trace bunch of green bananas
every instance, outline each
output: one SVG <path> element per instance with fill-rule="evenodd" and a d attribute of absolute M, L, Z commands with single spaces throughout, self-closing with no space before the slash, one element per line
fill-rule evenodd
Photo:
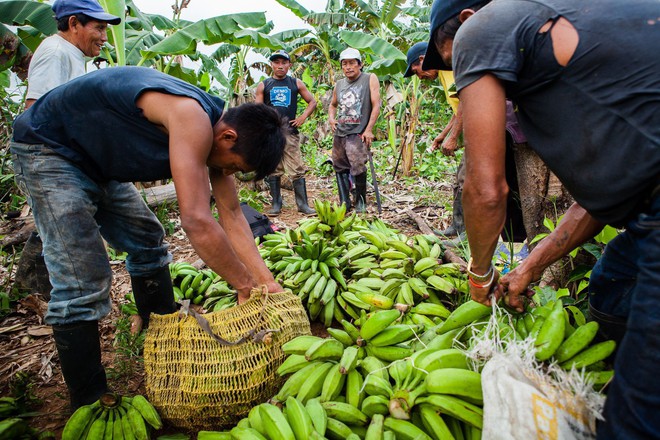
<path fill-rule="evenodd" d="M 23 418 L 14 417 L 10 418 L 6 418 L 0 421 L 0 440 L 12 440 L 25 438 L 29 439 L 34 437 L 30 433 L 30 429 L 26 421 Z"/>
<path fill-rule="evenodd" d="M 158 430 L 162 427 L 161 419 L 156 410 L 144 396 L 124 397 L 110 393 L 106 393 L 98 401 L 90 405 L 80 407 L 75 411 L 66 424 L 62 434 L 62 440 L 96 439 L 111 439 L 146 440 L 150 438 L 150 428 Z"/>
<path fill-rule="evenodd" d="M 195 304 L 201 304 L 205 299 L 222 297 L 234 295 L 234 291 L 229 286 L 221 277 L 210 269 L 198 269 L 191 264 L 186 262 L 179 262 L 170 264 L 170 275 L 173 281 L 174 296 L 176 301 L 180 301 L 184 299 L 189 299 Z M 210 307 L 204 307 L 208 310 L 214 310 Z"/>

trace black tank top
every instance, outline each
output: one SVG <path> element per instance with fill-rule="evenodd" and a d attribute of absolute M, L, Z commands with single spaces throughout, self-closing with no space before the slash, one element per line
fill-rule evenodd
<path fill-rule="evenodd" d="M 219 120 L 224 108 L 224 101 L 207 93 L 188 83 L 153 69 L 138 67 L 116 67 L 95 71 L 77 78 L 50 91 L 14 121 L 14 141 L 31 144 L 44 144 L 74 163 L 93 179 L 99 181 L 115 180 L 124 182 L 135 181 L 152 181 L 171 177 L 169 158 L 169 137 L 165 132 L 142 116 L 142 112 L 136 105 L 137 99 L 146 91 L 156 91 L 195 99 L 208 115 L 211 127 Z"/>

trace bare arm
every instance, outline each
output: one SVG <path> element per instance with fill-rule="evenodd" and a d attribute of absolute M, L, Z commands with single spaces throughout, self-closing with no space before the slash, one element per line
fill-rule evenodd
<path fill-rule="evenodd" d="M 256 89 L 255 102 L 258 103 L 264 103 L 264 91 L 265 87 L 263 82 L 260 82 L 257 87 Z"/>
<path fill-rule="evenodd" d="M 317 102 L 313 95 L 307 88 L 301 80 L 297 80 L 298 92 L 301 96 L 308 104 L 306 108 L 300 116 L 290 122 L 292 126 L 297 127 L 301 126 L 305 121 L 315 110 L 317 106 Z"/>
<path fill-rule="evenodd" d="M 254 268 L 247 265 L 255 263 L 250 259 L 246 261 L 242 260 L 235 246 L 239 241 L 229 239 L 226 231 L 214 218 L 210 209 L 209 173 L 206 164 L 212 145 L 213 132 L 208 116 L 197 102 L 191 98 L 169 95 L 156 92 L 147 92 L 140 97 L 137 103 L 149 121 L 162 127 L 169 135 L 170 165 L 179 203 L 182 226 L 199 257 L 213 270 L 220 275 L 239 292 L 239 302 L 247 298 L 251 289 L 259 284 L 261 273 L 259 269 L 253 274 Z M 247 244 L 254 246 L 254 241 L 250 240 Z"/>
<path fill-rule="evenodd" d="M 328 109 L 328 121 L 331 126 L 332 132 L 336 131 L 336 126 L 337 124 L 336 117 L 338 102 L 336 92 L 336 87 L 334 88 L 332 97 L 330 105 Z"/>
<path fill-rule="evenodd" d="M 463 113 L 460 101 L 455 115 L 455 122 L 450 133 L 442 144 L 442 151 L 445 156 L 454 156 L 455 152 L 459 147 L 458 144 L 458 140 L 460 136 L 463 131 Z"/>
<path fill-rule="evenodd" d="M 375 137 L 373 133 L 373 128 L 375 125 L 379 115 L 380 109 L 380 93 L 378 80 L 375 74 L 371 74 L 369 83 L 371 103 L 372 109 L 370 115 L 369 121 L 362 135 L 362 140 L 369 149 Z"/>
<path fill-rule="evenodd" d="M 522 305 L 519 296 L 523 294 L 531 282 L 538 280 L 546 268 L 601 231 L 604 225 L 592 217 L 587 211 L 575 202 L 567 211 L 557 228 L 541 241 L 521 264 L 509 273 L 502 277 L 500 281 L 501 294 L 509 294 L 509 305 L 522 310 Z"/>
<path fill-rule="evenodd" d="M 493 75 L 485 75 L 461 91 L 461 103 L 463 110 L 464 132 L 466 144 L 466 177 L 463 192 L 463 201 L 466 228 L 473 262 L 472 271 L 478 275 L 486 274 L 491 267 L 492 256 L 505 221 L 508 189 L 505 177 L 505 96 L 501 83 Z M 471 285 L 470 292 L 473 299 L 486 304 L 490 304 L 489 293 L 492 287 L 497 281 L 497 273 L 491 285 L 481 289 Z"/>
<path fill-rule="evenodd" d="M 224 175 L 222 170 L 210 169 L 210 178 L 218 212 L 220 225 L 226 234 L 232 247 L 238 258 L 246 267 L 258 285 L 267 285 L 269 292 L 275 292 L 284 290 L 275 281 L 272 274 L 265 264 L 254 242 L 254 237 L 247 221 L 243 215 L 237 195 L 233 177 Z M 248 299 L 248 295 L 240 295 L 239 302 Z"/>

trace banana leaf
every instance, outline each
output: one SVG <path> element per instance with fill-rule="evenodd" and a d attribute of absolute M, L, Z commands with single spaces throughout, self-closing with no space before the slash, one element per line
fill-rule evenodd
<path fill-rule="evenodd" d="M 309 11 L 301 5 L 294 0 L 276 0 L 279 4 L 285 7 L 291 11 L 295 15 L 300 18 L 303 18 L 309 14 Z"/>
<path fill-rule="evenodd" d="M 379 75 L 400 73 L 405 71 L 407 65 L 406 60 L 406 55 L 393 45 L 383 39 L 360 32 L 348 31 L 340 31 L 340 38 L 349 46 L 377 56 L 369 68 L 370 71 Z"/>
<path fill-rule="evenodd" d="M 259 28 L 267 24 L 264 12 L 256 12 L 254 13 L 243 13 L 220 16 L 198 21 L 177 31 L 152 47 L 142 51 L 142 58 L 152 58 L 160 54 L 167 55 L 182 55 L 195 53 L 198 41 L 208 45 L 227 41 L 238 32 L 246 28 Z"/>
<path fill-rule="evenodd" d="M 45 35 L 51 35 L 57 33 L 57 27 L 53 12 L 49 4 L 36 2 L 29 0 L 6 0 L 0 2 L 0 22 L 3 23 L 16 26 L 30 25 Z"/>
<path fill-rule="evenodd" d="M 125 0 L 99 0 L 99 2 L 104 9 L 110 14 L 120 17 L 123 21 L 117 25 L 113 25 L 108 27 L 110 31 L 108 37 L 109 41 L 115 47 L 116 61 L 118 66 L 126 66 L 125 41 L 125 25 L 124 21 L 126 16 L 126 5 Z"/>

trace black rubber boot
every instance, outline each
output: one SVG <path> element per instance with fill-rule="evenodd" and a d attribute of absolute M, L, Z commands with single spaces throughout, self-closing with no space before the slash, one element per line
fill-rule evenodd
<path fill-rule="evenodd" d="M 444 230 L 434 230 L 434 234 L 445 237 L 456 237 L 465 232 L 465 228 L 463 215 L 462 198 L 462 188 L 456 187 L 454 190 L 453 211 L 452 216 L 452 224 Z"/>
<path fill-rule="evenodd" d="M 69 391 L 71 407 L 74 411 L 79 407 L 93 403 L 98 400 L 101 395 L 108 391 L 105 372 L 101 362 L 101 352 L 98 327 L 98 321 L 84 321 L 70 324 L 53 326 L 53 333 L 64 378 Z"/>
<path fill-rule="evenodd" d="M 142 328 L 147 329 L 149 322 L 149 317 L 151 313 L 162 314 L 167 314 L 174 313 L 177 309 L 174 299 L 172 283 L 168 266 L 164 266 L 150 276 L 143 277 L 131 276 L 131 281 L 138 313 L 142 319 Z"/>
<path fill-rule="evenodd" d="M 294 180 L 293 181 L 293 185 L 296 203 L 299 212 L 303 213 L 307 215 L 315 214 L 317 212 L 308 205 L 308 201 L 306 189 L 306 182 L 304 177 Z"/>
<path fill-rule="evenodd" d="M 356 212 L 361 213 L 366 212 L 366 189 L 367 183 L 366 181 L 367 177 L 366 172 L 361 174 L 354 176 L 355 186 L 355 208 Z"/>
<path fill-rule="evenodd" d="M 282 208 L 281 183 L 281 178 L 278 176 L 269 176 L 264 180 L 269 184 L 272 200 L 272 204 L 271 208 L 268 212 L 269 215 L 276 215 L 280 213 Z"/>
<path fill-rule="evenodd" d="M 338 172 L 336 174 L 340 203 L 346 204 L 346 209 L 348 212 L 351 208 L 350 192 L 349 173 L 347 172 Z"/>

